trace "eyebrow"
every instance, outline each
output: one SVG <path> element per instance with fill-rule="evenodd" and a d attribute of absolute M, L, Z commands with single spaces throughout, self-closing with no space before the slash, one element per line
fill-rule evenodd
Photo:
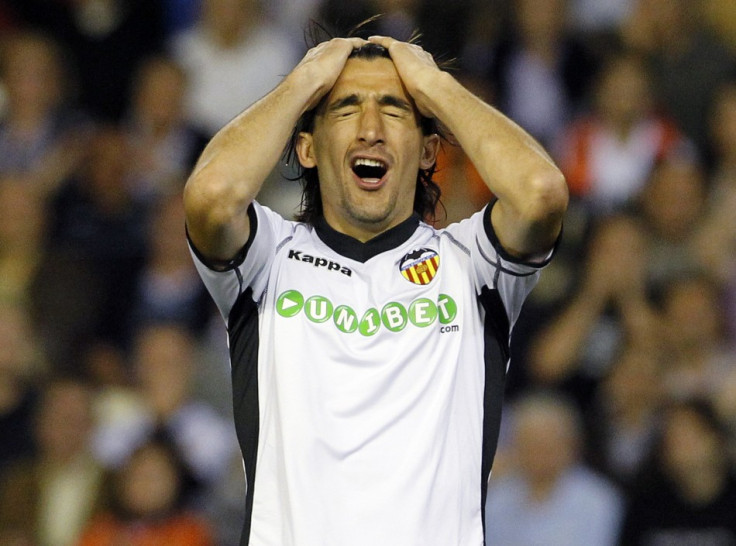
<path fill-rule="evenodd" d="M 381 95 L 378 100 L 378 104 L 381 106 L 392 106 L 409 112 L 413 112 L 413 108 L 409 102 L 401 98 L 394 95 Z M 332 112 L 345 107 L 359 105 L 363 100 L 356 94 L 351 94 L 335 101 L 328 106 L 327 111 Z"/>

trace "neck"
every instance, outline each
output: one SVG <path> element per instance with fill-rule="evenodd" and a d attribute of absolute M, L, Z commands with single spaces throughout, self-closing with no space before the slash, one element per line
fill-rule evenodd
<path fill-rule="evenodd" d="M 325 213 L 325 220 L 330 227 L 336 231 L 359 241 L 365 243 L 400 224 L 411 216 L 411 213 L 400 220 L 388 220 L 376 222 L 372 222 L 356 220 L 350 220 Z"/>

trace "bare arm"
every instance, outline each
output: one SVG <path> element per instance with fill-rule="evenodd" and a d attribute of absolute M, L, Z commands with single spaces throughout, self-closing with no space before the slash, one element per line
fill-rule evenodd
<path fill-rule="evenodd" d="M 449 74 L 439 69 L 429 54 L 417 46 L 383 37 L 373 37 L 369 39 L 387 47 L 399 74 L 422 114 L 440 120 L 455 136 L 489 188 L 500 200 L 493 209 L 492 223 L 500 242 L 508 252 L 520 258 L 533 257 L 550 250 L 560 231 L 568 199 L 567 185 L 562 174 L 539 144 L 515 123 L 466 89 Z"/>
<path fill-rule="evenodd" d="M 247 241 L 250 231 L 247 209 L 258 193 L 263 183 L 278 161 L 292 130 L 301 114 L 315 106 L 334 84 L 352 50 L 364 42 L 358 39 L 333 39 L 311 49 L 294 69 L 274 90 L 248 108 L 219 131 L 205 148 L 185 186 L 184 199 L 187 226 L 192 242 L 203 255 L 212 260 L 223 261 L 232 259 Z"/>

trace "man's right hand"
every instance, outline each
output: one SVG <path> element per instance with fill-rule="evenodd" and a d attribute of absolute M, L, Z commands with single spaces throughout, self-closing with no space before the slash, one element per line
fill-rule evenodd
<path fill-rule="evenodd" d="M 305 55 L 292 72 L 293 77 L 303 77 L 305 82 L 319 82 L 318 89 L 305 106 L 304 113 L 316 107 L 320 100 L 331 90 L 342 71 L 349 56 L 355 50 L 368 42 L 360 38 L 334 38 L 328 41 L 323 42 L 308 50 Z"/>

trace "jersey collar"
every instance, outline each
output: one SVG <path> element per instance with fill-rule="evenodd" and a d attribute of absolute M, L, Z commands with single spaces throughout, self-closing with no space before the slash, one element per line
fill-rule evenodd
<path fill-rule="evenodd" d="M 320 239 L 334 251 L 348 258 L 362 263 L 379 254 L 396 248 L 408 240 L 418 227 L 420 220 L 418 214 L 415 213 L 399 224 L 369 240 L 364 243 L 352 237 L 337 231 L 332 228 L 322 216 L 315 223 L 315 230 Z"/>

